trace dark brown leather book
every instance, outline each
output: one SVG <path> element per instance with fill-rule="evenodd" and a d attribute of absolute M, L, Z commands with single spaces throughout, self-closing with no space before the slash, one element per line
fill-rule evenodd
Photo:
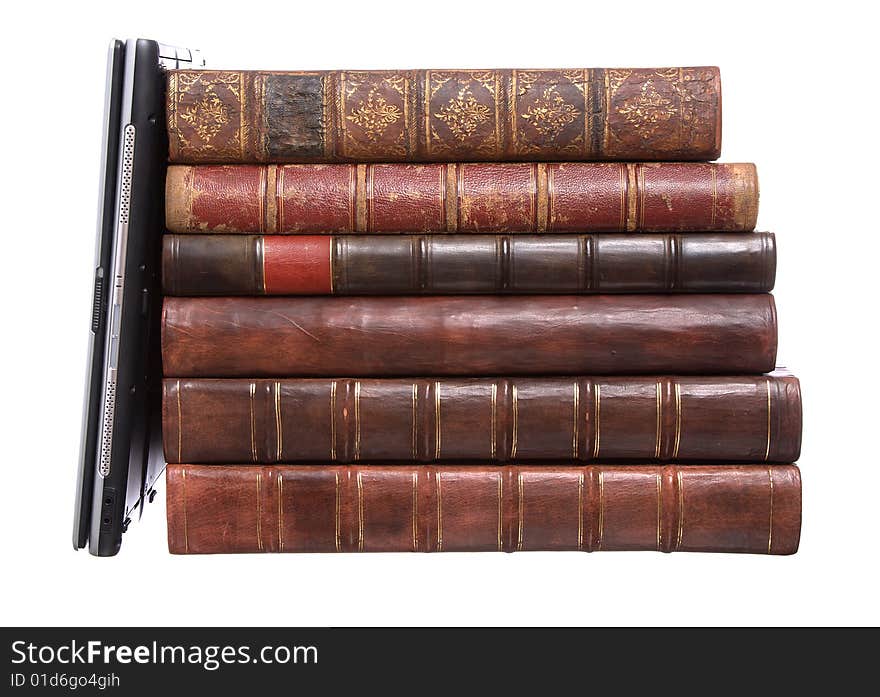
<path fill-rule="evenodd" d="M 766 292 L 773 288 L 776 264 L 775 236 L 771 233 L 638 235 L 387 235 L 341 236 L 165 235 L 163 242 L 162 283 L 166 294 L 185 296 L 237 295 L 384 295 L 720 292 Z"/>
<path fill-rule="evenodd" d="M 375 297 L 283 297 L 165 298 L 162 316 L 162 357 L 166 377 L 334 377 L 530 375 L 741 374 L 770 372 L 775 366 L 777 335 L 775 304 L 770 294 L 592 295 Z"/>
<path fill-rule="evenodd" d="M 165 379 L 163 386 L 163 435 L 166 461 L 180 463 L 271 462 L 444 461 L 526 461 L 571 459 L 572 463 L 600 460 L 670 461 L 789 462 L 798 459 L 801 439 L 801 399 L 798 379 L 783 369 L 764 376 L 670 377 L 607 377 L 420 379 Z"/>
<path fill-rule="evenodd" d="M 796 465 L 640 466 L 503 466 L 499 467 L 417 466 L 207 466 L 176 464 L 167 467 L 167 511 L 169 551 L 176 554 L 265 552 L 494 551 L 569 550 L 573 551 L 630 550 L 729 552 L 785 555 L 796 553 L 799 544 L 801 511 L 801 479 Z"/>
<path fill-rule="evenodd" d="M 755 165 L 747 163 L 503 163 L 284 165 L 169 166 L 166 181 L 166 227 L 172 232 L 268 233 L 272 234 L 397 233 L 492 233 L 691 232 L 747 232 L 755 229 L 759 190 Z"/>
<path fill-rule="evenodd" d="M 185 70 L 168 72 L 167 119 L 171 162 L 282 162 L 500 160 L 631 160 L 635 159 L 710 160 L 718 157 L 721 144 L 721 93 L 719 71 L 714 66 L 648 69 L 491 70 L 316 71 L 296 72 Z"/>

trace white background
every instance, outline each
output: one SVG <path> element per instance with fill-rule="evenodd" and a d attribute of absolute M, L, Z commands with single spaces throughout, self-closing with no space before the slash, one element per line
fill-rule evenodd
<path fill-rule="evenodd" d="M 0 621 L 5 624 L 294 625 L 389 624 L 878 624 L 878 510 L 880 483 L 877 367 L 878 199 L 878 107 L 876 18 L 867 16 L 869 3 L 673 2 L 418 2 L 161 2 L 140 3 L 14 3 L 4 11 L 2 134 L 2 330 L 0 370 L 3 457 L 0 463 L 4 545 Z M 779 361 L 801 376 L 804 402 L 802 544 L 795 557 L 634 553 L 435 554 L 172 557 L 166 550 L 163 495 L 126 534 L 121 555 L 104 560 L 71 549 L 70 536 L 91 284 L 106 46 L 111 37 L 140 36 L 203 49 L 212 68 L 606 67 L 720 65 L 724 92 L 724 161 L 756 161 L 762 188 L 759 228 L 778 233 Z"/>

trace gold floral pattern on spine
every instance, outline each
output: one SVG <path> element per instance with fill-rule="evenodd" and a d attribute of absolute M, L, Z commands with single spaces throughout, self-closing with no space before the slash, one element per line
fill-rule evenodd
<path fill-rule="evenodd" d="M 491 109 L 484 104 L 479 103 L 471 92 L 466 88 L 462 88 L 456 97 L 451 99 L 434 114 L 436 118 L 446 123 L 455 138 L 463 143 L 474 134 L 479 126 L 490 118 Z"/>
<path fill-rule="evenodd" d="M 659 124 L 670 119 L 676 115 L 677 110 L 672 99 L 665 98 L 655 89 L 653 81 L 649 79 L 643 83 L 638 94 L 625 100 L 617 109 L 617 113 L 621 114 L 632 127 L 640 132 L 643 138 L 651 137 L 656 131 Z"/>
<path fill-rule="evenodd" d="M 190 125 L 195 131 L 205 144 L 209 143 L 220 131 L 224 125 L 229 124 L 229 114 L 226 106 L 215 93 L 211 92 L 205 94 L 201 101 L 196 104 L 190 106 L 180 113 L 179 118 Z"/>
<path fill-rule="evenodd" d="M 180 159 L 223 160 L 244 159 L 248 129 L 243 114 L 246 98 L 243 73 L 236 72 L 193 71 L 178 71 L 170 74 L 168 83 L 169 101 L 169 136 Z"/>
<path fill-rule="evenodd" d="M 538 70 L 530 71 L 514 70 L 511 76 L 512 103 L 511 130 L 513 150 L 517 156 L 535 157 L 539 159 L 566 158 L 579 159 L 589 154 L 590 143 L 586 136 L 589 87 L 587 70 Z"/>
<path fill-rule="evenodd" d="M 492 159 L 501 156 L 501 139 L 500 106 L 501 78 L 498 71 L 482 70 L 478 71 L 425 71 L 425 114 L 426 154 L 429 159 L 464 157 L 482 159 Z"/>
<path fill-rule="evenodd" d="M 408 150 L 409 134 L 409 104 L 410 78 L 407 73 L 365 72 L 340 72 L 340 96 L 339 105 L 342 128 L 341 154 L 346 158 L 357 158 L 366 160 L 389 159 L 404 159 L 411 155 Z"/>
<path fill-rule="evenodd" d="M 531 124 L 537 132 L 546 137 L 555 138 L 567 124 L 573 123 L 580 113 L 573 105 L 565 102 L 557 92 L 555 86 L 551 86 L 544 90 L 540 98 L 536 100 L 522 116 L 523 119 Z"/>
<path fill-rule="evenodd" d="M 346 119 L 355 123 L 363 129 L 368 139 L 374 142 L 379 139 L 389 125 L 395 123 L 403 114 L 402 110 L 395 105 L 389 104 L 383 96 L 377 94 L 377 90 L 371 89 L 365 102 L 361 101 Z"/>
<path fill-rule="evenodd" d="M 717 71 L 712 68 L 668 68 L 664 69 L 610 69 L 605 71 L 604 95 L 606 106 L 606 117 L 603 142 L 603 154 L 607 157 L 626 157 L 630 159 L 653 158 L 658 150 L 662 150 L 670 160 L 680 155 L 692 160 L 695 152 L 703 153 L 707 160 L 715 155 L 718 102 Z"/>

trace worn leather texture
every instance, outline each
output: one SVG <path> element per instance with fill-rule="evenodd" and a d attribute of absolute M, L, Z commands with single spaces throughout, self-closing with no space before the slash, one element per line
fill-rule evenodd
<path fill-rule="evenodd" d="M 794 462 L 799 456 L 801 437 L 801 400 L 798 380 L 783 369 L 764 376 L 686 377 L 682 376 L 614 377 L 415 379 L 165 379 L 163 386 L 163 435 L 166 461 L 179 463 L 272 462 L 445 461 L 594 460 L 774 462 Z"/>
<path fill-rule="evenodd" d="M 746 466 L 608 465 L 572 466 L 568 464 L 549 466 L 275 466 L 231 465 L 220 467 L 172 463 L 167 469 L 167 511 L 169 551 L 178 554 L 264 552 L 335 552 L 607 550 L 730 552 L 784 555 L 798 551 L 801 515 L 801 486 L 798 468 L 793 465 Z"/>
<path fill-rule="evenodd" d="M 770 294 L 596 295 L 377 297 L 253 297 L 193 298 L 165 297 L 162 315 L 162 349 L 164 373 L 169 377 L 332 377 L 629 374 L 741 374 L 770 372 L 775 366 L 777 331 L 775 304 Z"/>
<path fill-rule="evenodd" d="M 649 69 L 334 71 L 293 72 L 184 70 L 168 72 L 167 119 L 171 162 L 285 162 L 502 160 L 712 160 L 719 156 L 721 144 L 721 94 L 719 70 L 713 67 Z"/>
<path fill-rule="evenodd" d="M 741 232 L 754 230 L 758 209 L 759 187 L 755 165 L 748 163 L 576 163 L 519 163 L 276 165 L 236 165 L 170 166 L 166 177 L 166 226 L 172 233 L 204 232 L 289 234 L 463 232 L 539 232 L 574 233 L 603 232 Z"/>
<path fill-rule="evenodd" d="M 345 236 L 277 235 L 165 235 L 163 241 L 163 286 L 165 294 L 184 296 L 243 295 L 375 295 L 615 293 L 763 292 L 773 289 L 776 266 L 776 242 L 773 233 L 692 234 L 598 235 L 349 235 Z"/>

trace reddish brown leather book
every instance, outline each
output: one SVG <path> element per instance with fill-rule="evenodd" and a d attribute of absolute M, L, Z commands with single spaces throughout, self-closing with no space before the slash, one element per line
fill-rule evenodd
<path fill-rule="evenodd" d="M 777 338 L 775 305 L 770 294 L 595 295 L 376 297 L 317 297 L 165 298 L 162 316 L 162 357 L 166 377 L 333 377 L 530 375 L 681 374 L 702 375 L 764 373 L 774 369 Z"/>
<path fill-rule="evenodd" d="M 745 233 L 741 234 L 638 235 L 353 235 L 345 236 L 165 235 L 163 242 L 162 282 L 165 294 L 187 296 L 232 295 L 380 295 L 720 292 L 762 292 L 772 290 L 776 265 L 775 236 L 771 233 Z"/>
<path fill-rule="evenodd" d="M 389 164 L 169 166 L 166 181 L 166 227 L 173 232 L 275 233 L 286 234 L 464 232 L 552 232 L 561 233 L 628 232 L 753 231 L 758 209 L 758 181 L 754 164 L 682 163 L 562 163 Z"/>
<path fill-rule="evenodd" d="M 714 67 L 646 69 L 332 71 L 288 72 L 248 71 L 172 71 L 168 73 L 167 118 L 171 162 L 281 162 L 503 160 L 636 160 L 711 160 L 718 157 L 721 144 L 721 99 L 719 71 Z"/>
<path fill-rule="evenodd" d="M 795 465 L 643 466 L 462 467 L 454 466 L 207 466 L 176 464 L 167 467 L 167 511 L 169 551 L 173 553 L 446 551 L 631 550 L 730 552 L 786 555 L 796 553 L 800 541 L 801 489 L 799 470 Z"/>
<path fill-rule="evenodd" d="M 194 463 L 271 462 L 444 461 L 515 461 L 571 459 L 572 463 L 600 460 L 670 461 L 789 462 L 798 459 L 801 439 L 801 400 L 798 380 L 783 369 L 764 376 L 671 377 L 604 377 L 421 379 L 165 379 L 163 386 L 163 435 L 166 461 Z"/>

